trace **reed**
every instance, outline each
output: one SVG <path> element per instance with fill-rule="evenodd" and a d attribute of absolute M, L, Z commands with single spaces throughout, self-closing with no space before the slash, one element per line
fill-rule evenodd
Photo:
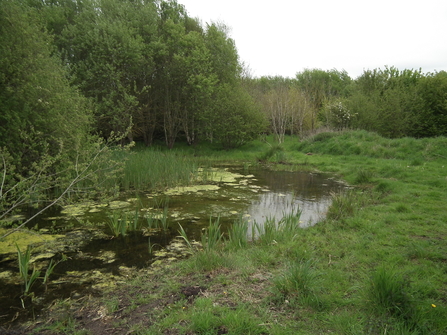
<path fill-rule="evenodd" d="M 190 251 L 194 251 L 194 249 L 190 240 L 188 237 L 186 232 L 180 223 L 179 224 L 179 228 L 178 232 L 179 232 L 181 238 L 185 241 L 187 245 L 190 250 Z"/>
<path fill-rule="evenodd" d="M 210 217 L 210 222 L 208 227 L 205 232 L 202 236 L 202 245 L 206 253 L 207 252 L 211 252 L 217 250 L 219 246 L 220 247 L 223 240 L 223 235 L 221 231 L 220 218 L 220 217 L 213 221 Z"/>
<path fill-rule="evenodd" d="M 236 249 L 241 249 L 247 247 L 248 243 L 247 232 L 248 234 L 248 221 L 240 217 L 231 227 L 228 233 L 228 240 L 226 244 L 227 248 L 238 250 Z"/>
<path fill-rule="evenodd" d="M 31 249 L 28 244 L 26 251 L 22 252 L 17 244 L 16 245 L 18 256 L 18 263 L 20 275 L 23 281 L 24 287 L 24 294 L 25 296 L 29 295 L 32 286 L 38 278 L 40 274 L 40 271 L 37 271 L 34 266 L 31 274 L 29 274 L 29 270 L 31 253 Z"/>
<path fill-rule="evenodd" d="M 135 190 L 146 190 L 150 189 L 171 187 L 188 184 L 197 177 L 197 173 L 198 165 L 194 158 L 177 151 L 172 152 L 146 148 L 143 150 L 135 150 L 129 156 L 125 166 L 123 176 L 120 182 L 121 187 L 126 190 L 132 189 Z"/>
<path fill-rule="evenodd" d="M 168 206 L 164 207 L 162 215 L 160 219 L 160 225 L 164 233 L 167 233 L 170 227 L 170 222 L 168 219 Z"/>
<path fill-rule="evenodd" d="M 127 233 L 127 224 L 126 220 L 123 220 L 122 215 L 117 212 L 119 211 L 112 211 L 112 215 L 109 215 L 108 221 L 107 223 L 113 235 L 116 237 L 121 236 L 119 235 L 125 236 Z"/>
<path fill-rule="evenodd" d="M 148 228 L 148 229 L 157 228 L 158 228 L 158 222 L 155 218 L 155 217 L 153 213 L 147 213 L 147 215 L 145 215 L 146 220 Z"/>
<path fill-rule="evenodd" d="M 140 212 L 138 208 L 136 208 L 134 212 L 133 218 L 134 219 L 130 221 L 129 219 L 128 224 L 131 231 L 136 231 L 141 229 L 142 227 L 142 225 L 140 219 Z"/>
<path fill-rule="evenodd" d="M 45 272 L 43 279 L 43 283 L 45 287 L 45 292 L 47 291 L 49 280 L 49 278 L 53 272 L 55 267 L 61 262 L 66 261 L 67 259 L 67 257 L 63 254 L 61 259 L 58 261 L 54 262 L 52 258 Z"/>
<path fill-rule="evenodd" d="M 301 229 L 300 224 L 300 220 L 302 211 L 298 209 L 297 210 L 293 209 L 290 213 L 284 214 L 280 221 L 278 223 L 278 230 L 282 232 L 286 237 L 289 237 L 296 233 Z"/>
<path fill-rule="evenodd" d="M 136 231 L 142 228 L 142 222 L 141 224 L 139 209 L 135 209 L 135 213 L 131 216 L 126 212 L 112 211 L 112 213 L 109 217 L 107 223 L 112 233 L 116 237 L 121 236 L 125 236 L 131 231 Z"/>

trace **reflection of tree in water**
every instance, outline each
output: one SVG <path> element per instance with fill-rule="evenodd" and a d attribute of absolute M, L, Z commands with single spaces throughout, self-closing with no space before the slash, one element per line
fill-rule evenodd
<path fill-rule="evenodd" d="M 343 186 L 335 181 L 327 178 L 323 175 L 305 172 L 292 172 L 260 170 L 255 172 L 256 178 L 259 180 L 259 184 L 266 185 L 272 192 L 295 192 L 295 195 L 299 198 L 312 200 L 316 200 L 328 196 L 330 192 L 341 189 Z"/>

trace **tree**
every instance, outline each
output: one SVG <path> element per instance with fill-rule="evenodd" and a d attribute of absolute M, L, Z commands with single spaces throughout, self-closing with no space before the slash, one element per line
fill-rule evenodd
<path fill-rule="evenodd" d="M 139 26 L 132 14 L 138 15 L 139 6 L 135 6 L 130 2 L 124 2 L 116 0 L 103 0 L 98 2 L 94 1 L 83 3 L 83 9 L 75 18 L 73 24 L 67 26 L 63 31 L 63 51 L 73 77 L 73 83 L 80 87 L 85 96 L 92 98 L 95 103 L 95 118 L 97 125 L 97 129 L 107 136 L 112 132 L 123 132 L 131 125 L 133 117 L 138 115 L 139 100 L 146 90 L 147 84 L 142 77 L 148 73 L 148 68 L 151 64 L 151 54 L 138 30 Z"/>
<path fill-rule="evenodd" d="M 393 67 L 382 69 L 367 70 L 357 79 L 353 87 L 352 95 L 346 103 L 349 110 L 356 115 L 354 125 L 359 128 L 377 132 L 386 137 L 397 137 L 408 136 L 411 132 L 412 125 L 417 112 L 417 86 L 422 76 L 420 71 L 406 70 L 400 71 Z"/>
<path fill-rule="evenodd" d="M 210 117 L 211 122 L 208 131 L 211 140 L 215 140 L 220 143 L 226 149 L 238 147 L 256 138 L 264 129 L 266 124 L 265 120 L 251 97 L 248 93 L 241 88 L 233 85 L 228 84 L 226 85 L 219 85 L 216 98 Z"/>
<path fill-rule="evenodd" d="M 43 26 L 35 9 L 25 5 L 20 1 L 10 1 L 2 0 L 0 8 L 0 108 L 2 112 L 0 116 L 0 147 L 4 147 L 13 156 L 15 165 L 18 171 L 24 172 L 28 166 L 39 159 L 43 152 L 56 155 L 62 152 L 67 155 L 71 155 L 81 147 L 86 135 L 90 130 L 90 114 L 87 108 L 87 101 L 74 89 L 70 85 L 66 78 L 66 73 L 59 61 L 53 54 L 52 39 Z"/>
<path fill-rule="evenodd" d="M 430 73 L 419 81 L 417 87 L 417 92 L 418 98 L 415 110 L 415 116 L 412 128 L 411 135 L 418 137 L 439 136 L 447 136 L 447 72 L 443 71 L 434 73 Z"/>
<path fill-rule="evenodd" d="M 318 114 L 326 101 L 332 98 L 346 95 L 349 87 L 351 83 L 351 79 L 346 71 L 338 71 L 336 70 L 326 71 L 318 69 L 307 69 L 302 72 L 296 74 L 297 84 L 307 96 L 312 106 L 311 126 L 311 130 L 314 130 L 318 123 L 316 123 Z"/>

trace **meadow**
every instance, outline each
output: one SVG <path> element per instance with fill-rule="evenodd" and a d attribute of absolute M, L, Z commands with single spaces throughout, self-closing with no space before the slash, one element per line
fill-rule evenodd
<path fill-rule="evenodd" d="M 135 274 L 112 292 L 79 301 L 63 301 L 53 306 L 45 323 L 33 326 L 34 334 L 110 334 L 185 334 L 447 334 L 447 224 L 447 138 L 415 139 L 411 138 L 387 139 L 367 131 L 346 131 L 319 134 L 301 141 L 291 136 L 280 146 L 268 140 L 253 142 L 234 151 L 215 150 L 207 144 L 181 147 L 172 151 L 163 151 L 163 160 L 176 157 L 192 169 L 180 168 L 186 172 L 185 183 L 190 182 L 197 165 L 220 162 L 236 162 L 242 165 L 264 164 L 274 169 L 317 171 L 331 173 L 351 186 L 347 192 L 335 194 L 325 220 L 309 228 L 296 228 L 299 212 L 267 225 L 255 233 L 260 238 L 248 242 L 244 220 L 237 221 L 228 235 L 220 232 L 219 221 L 212 222 L 202 237 L 202 249 L 189 242 L 179 226 L 179 233 L 191 250 L 192 257 Z M 136 161 L 154 153 L 150 149 L 138 149 L 134 155 Z M 137 185 L 142 181 L 137 179 L 127 183 Z M 147 184 L 156 185 L 163 176 Z M 127 168 L 133 165 L 131 157 Z"/>

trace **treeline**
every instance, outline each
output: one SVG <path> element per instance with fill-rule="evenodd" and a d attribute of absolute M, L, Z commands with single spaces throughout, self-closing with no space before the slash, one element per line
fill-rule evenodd
<path fill-rule="evenodd" d="M 264 114 L 269 119 L 270 129 L 280 142 L 286 133 L 302 135 L 321 127 L 332 129 L 362 129 L 375 132 L 390 138 L 447 136 L 447 75 L 446 71 L 424 74 L 419 70 L 399 70 L 393 67 L 386 67 L 382 69 L 367 70 L 360 76 L 354 80 L 345 71 L 310 69 L 296 74 L 296 78 L 266 77 L 246 80 L 246 84 L 252 95 L 261 103 Z"/>
<path fill-rule="evenodd" d="M 323 126 L 333 129 L 353 128 L 374 131 L 388 137 L 412 136 L 417 137 L 447 135 L 447 74 L 443 72 L 424 74 L 416 70 L 399 70 L 392 67 L 365 71 L 360 77 L 353 79 L 344 71 L 311 69 L 297 73 L 295 78 L 269 77 L 251 78 L 240 63 L 234 41 L 229 37 L 226 26 L 216 23 L 205 24 L 189 16 L 186 9 L 175 1 L 149 0 L 0 0 L 0 147 L 6 148 L 21 163 L 32 162 L 43 152 L 78 149 L 94 136 L 109 138 L 111 134 L 126 133 L 128 138 L 121 141 L 139 140 L 149 146 L 156 140 L 163 140 L 170 149 L 178 139 L 193 144 L 200 140 L 218 142 L 225 148 L 237 147 L 263 133 L 274 133 L 280 142 L 286 134 L 304 135 Z"/>

